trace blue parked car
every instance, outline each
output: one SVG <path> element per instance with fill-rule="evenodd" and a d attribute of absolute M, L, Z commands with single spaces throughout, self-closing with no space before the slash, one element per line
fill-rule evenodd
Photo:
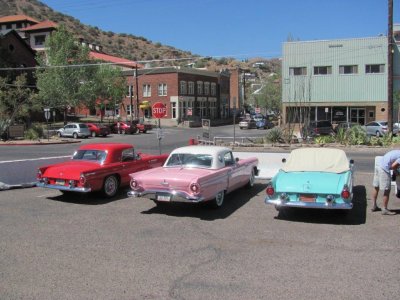
<path fill-rule="evenodd" d="M 347 210 L 353 207 L 352 201 L 353 195 L 353 173 L 354 161 L 348 159 L 344 151 L 340 149 L 326 148 L 307 148 L 293 150 L 282 167 L 267 186 L 265 203 L 275 205 L 277 210 L 283 207 L 314 208 L 325 209 L 342 209 Z"/>
<path fill-rule="evenodd" d="M 268 119 L 264 118 L 265 119 L 262 119 L 256 122 L 256 125 L 257 129 L 269 129 L 274 127 L 274 124 L 270 121 Z"/>

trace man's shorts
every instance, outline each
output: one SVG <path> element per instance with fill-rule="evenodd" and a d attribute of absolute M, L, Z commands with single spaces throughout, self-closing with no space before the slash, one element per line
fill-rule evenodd
<path fill-rule="evenodd" d="M 385 172 L 379 165 L 375 165 L 374 175 L 373 180 L 373 185 L 374 187 L 378 187 L 382 190 L 386 190 L 390 191 L 391 189 L 391 177 L 390 173 Z"/>

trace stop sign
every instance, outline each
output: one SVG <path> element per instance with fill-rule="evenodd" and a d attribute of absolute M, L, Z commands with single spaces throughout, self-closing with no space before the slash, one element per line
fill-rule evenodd
<path fill-rule="evenodd" d="M 166 116 L 167 110 L 165 105 L 161 102 L 157 102 L 153 104 L 152 109 L 152 115 L 156 118 L 162 118 Z"/>

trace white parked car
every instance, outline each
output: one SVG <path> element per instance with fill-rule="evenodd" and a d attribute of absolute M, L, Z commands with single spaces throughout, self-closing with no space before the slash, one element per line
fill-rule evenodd
<path fill-rule="evenodd" d="M 60 137 L 72 137 L 76 139 L 76 138 L 80 137 L 84 138 L 88 138 L 91 134 L 89 127 L 86 124 L 82 123 L 69 123 L 62 128 L 58 130 L 57 131 L 57 135 Z"/>
<path fill-rule="evenodd" d="M 378 137 L 382 136 L 387 133 L 388 133 L 388 122 L 386 121 L 372 121 L 374 122 L 370 122 L 364 126 L 368 135 L 373 135 Z M 399 130 L 399 127 L 394 124 L 393 125 L 393 135 L 397 135 Z"/>

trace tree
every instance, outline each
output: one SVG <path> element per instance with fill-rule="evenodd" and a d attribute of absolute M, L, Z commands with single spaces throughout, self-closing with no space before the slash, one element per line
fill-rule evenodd
<path fill-rule="evenodd" d="M 76 43 L 74 37 L 66 30 L 64 26 L 60 26 L 46 41 L 46 46 L 45 57 L 39 57 L 39 63 L 44 69 L 37 72 L 37 86 L 39 90 L 38 96 L 43 106 L 61 109 L 64 113 L 64 122 L 66 122 L 66 115 L 68 107 L 77 107 L 75 106 L 90 104 L 93 89 L 91 79 L 96 69 L 84 66 L 89 62 L 89 49 Z"/>
<path fill-rule="evenodd" d="M 27 84 L 26 74 L 17 76 L 14 80 L 11 81 L 4 77 L 0 77 L 0 136 L 4 137 L 9 126 L 19 119 L 28 115 L 31 108 L 34 107 L 35 101 L 34 103 L 33 91 Z"/>
<path fill-rule="evenodd" d="M 105 107 L 107 103 L 112 105 L 113 108 L 120 105 L 126 92 L 126 78 L 122 76 L 121 68 L 101 65 L 96 68 L 93 80 L 93 95 L 96 95 L 95 100 L 98 104 L 99 101 L 101 108 Z M 132 107 L 131 110 L 132 113 Z"/>
<path fill-rule="evenodd" d="M 262 83 L 263 87 L 260 93 L 254 96 L 255 100 L 255 105 L 260 107 L 264 107 L 268 110 L 274 111 L 275 113 L 279 113 L 281 110 L 282 100 L 281 84 L 279 80 L 279 75 L 273 75 L 266 78 Z"/>

